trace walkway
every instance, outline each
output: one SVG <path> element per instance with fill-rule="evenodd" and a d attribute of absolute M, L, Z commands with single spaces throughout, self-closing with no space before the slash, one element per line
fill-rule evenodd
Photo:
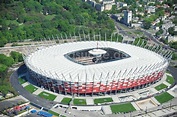
<path fill-rule="evenodd" d="M 12 84 L 15 88 L 21 94 L 32 102 L 36 104 L 38 104 L 46 108 L 51 109 L 57 111 L 53 108 L 52 108 L 57 102 L 61 102 L 61 100 L 65 97 L 72 97 L 70 96 L 63 96 L 63 95 L 48 91 L 49 90 L 45 90 L 38 87 L 39 90 L 36 91 L 32 94 L 38 94 L 43 91 L 43 90 L 52 94 L 54 94 L 58 97 L 55 98 L 55 101 L 50 101 L 46 100 L 34 95 L 30 95 L 30 93 L 25 90 L 18 82 L 17 76 L 16 75 L 15 77 L 16 73 L 15 71 L 11 77 L 11 80 Z M 154 91 L 154 87 L 162 83 L 163 81 L 164 83 L 166 79 L 165 76 L 162 80 L 151 86 L 144 89 L 142 89 L 130 92 L 124 93 L 120 93 L 116 95 L 112 95 L 113 101 L 113 103 L 122 101 L 122 100 L 119 99 L 121 98 L 127 94 L 128 95 L 132 98 L 129 99 L 138 99 L 143 96 L 143 92 L 147 97 L 149 94 L 153 94 L 159 92 L 155 90 Z M 80 111 L 72 109 L 70 109 L 70 110 L 72 114 L 67 113 L 68 111 L 65 113 L 66 112 L 62 110 L 68 110 L 65 108 L 57 108 L 58 111 L 58 109 L 61 110 L 56 112 L 60 112 L 60 111 L 64 112 L 63 115 L 68 115 L 68 114 L 72 116 L 75 115 L 75 117 L 80 117 L 81 115 L 89 117 L 93 116 L 97 116 L 98 117 L 103 116 L 102 113 L 103 115 L 102 111 L 92 111 L 93 112 L 85 111 Z M 106 106 L 102 106 L 102 107 L 108 115 L 105 116 L 112 117 L 115 115 L 116 117 L 120 115 L 121 117 L 121 114 L 109 114 L 112 113 L 109 105 L 104 105 Z M 92 97 L 77 97 L 80 98 L 85 98 L 88 105 L 89 104 L 93 104 L 93 99 L 96 98 L 101 98 L 104 96 L 94 96 Z M 134 112 L 123 115 L 123 116 L 127 115 L 127 116 L 131 114 L 131 115 L 135 115 L 142 114 L 143 111 L 134 111 Z M 136 104 L 136 103 L 132 102 L 133 106 L 138 110 L 140 110 Z M 107 97 L 112 97 L 109 95 L 105 95 L 104 98 Z M 152 108 L 153 110 L 158 108 L 161 106 L 157 106 L 159 107 Z M 174 93 L 174 91 L 169 91 L 170 93 Z M 175 102 L 172 104 L 176 104 L 177 102 L 177 99 L 175 98 L 176 99 L 176 103 Z M 124 100 L 124 101 L 128 101 L 129 100 Z M 150 110 L 149 108 L 148 113 Z M 172 100 L 171 103 L 173 102 Z M 71 116 L 66 116 L 69 117 Z M 101 108 L 99 109 L 101 110 Z M 171 110 L 170 112 L 172 112 Z M 152 113 L 151 111 L 150 113 Z M 42 102 L 44 103 L 41 103 Z"/>

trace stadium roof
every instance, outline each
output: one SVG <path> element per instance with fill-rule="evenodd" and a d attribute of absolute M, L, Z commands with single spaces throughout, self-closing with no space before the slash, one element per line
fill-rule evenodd
<path fill-rule="evenodd" d="M 129 78 L 129 76 L 133 77 L 133 75 L 138 75 L 138 73 L 133 73 L 133 71 L 151 67 L 154 65 L 158 66 L 157 70 L 158 69 L 162 68 L 167 65 L 167 63 L 165 59 L 161 56 L 157 54 L 156 53 L 143 48 L 137 47 L 129 44 L 117 43 L 119 42 L 100 41 L 98 42 L 98 46 L 101 48 L 108 47 L 116 49 L 124 52 L 131 56 L 130 57 L 125 59 L 113 61 L 111 62 L 107 62 L 99 64 L 86 65 L 86 66 L 79 64 L 76 63 L 67 59 L 64 55 L 70 52 L 91 48 L 96 48 L 97 44 L 97 42 L 95 41 L 81 41 L 83 42 L 79 42 L 65 43 L 63 44 L 50 46 L 46 48 L 38 50 L 28 56 L 25 61 L 26 65 L 32 70 L 44 76 L 46 76 L 53 79 L 63 80 L 75 82 L 85 82 L 86 80 L 91 82 L 92 80 L 97 81 L 102 80 L 104 81 L 108 79 L 127 78 Z M 143 71 L 146 72 L 151 72 L 149 71 Z"/>

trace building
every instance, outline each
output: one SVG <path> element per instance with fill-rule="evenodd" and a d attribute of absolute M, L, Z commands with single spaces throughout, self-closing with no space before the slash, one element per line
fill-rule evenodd
<path fill-rule="evenodd" d="M 115 3 L 115 0 L 99 0 L 98 3 L 96 1 L 92 0 L 84 0 L 84 2 L 88 2 L 86 3 L 93 5 L 91 6 L 96 8 L 95 9 L 99 11 L 110 10 L 112 9 L 112 5 L 116 4 Z"/>
<path fill-rule="evenodd" d="M 98 4 L 98 2 L 95 6 L 96 10 L 100 11 L 104 11 L 104 6 L 102 4 Z"/>
<path fill-rule="evenodd" d="M 92 6 L 93 7 L 95 7 L 96 3 L 95 1 L 91 0 L 85 0 L 85 2 L 86 2 Z"/>
<path fill-rule="evenodd" d="M 112 4 L 105 4 L 104 6 L 104 10 L 111 10 L 112 8 Z"/>
<path fill-rule="evenodd" d="M 117 2 L 117 7 L 127 7 L 127 3 L 121 2 Z"/>
<path fill-rule="evenodd" d="M 177 40 L 177 36 L 168 36 L 168 43 L 171 42 L 176 42 Z"/>
<path fill-rule="evenodd" d="M 141 28 L 142 27 L 142 23 L 132 23 L 131 27 L 135 28 L 136 29 Z"/>
<path fill-rule="evenodd" d="M 147 13 L 155 13 L 155 11 L 156 7 L 154 6 L 147 6 L 146 9 Z"/>
<path fill-rule="evenodd" d="M 174 31 L 177 31 L 177 26 L 175 26 L 174 29 Z"/>
<path fill-rule="evenodd" d="M 159 26 L 154 26 L 154 30 L 158 30 L 156 31 L 160 30 L 160 27 Z"/>
<path fill-rule="evenodd" d="M 106 41 L 89 41 L 84 41 L 67 43 L 59 44 L 40 49 L 30 54 L 25 57 L 25 63 L 28 69 L 29 74 L 31 79 L 37 83 L 37 85 L 44 88 L 57 93 L 67 94 L 74 95 L 72 94 L 85 95 L 90 95 L 107 94 L 123 92 L 139 89 L 143 88 L 155 83 L 160 80 L 164 75 L 168 66 L 169 62 L 168 60 L 171 56 L 166 49 L 161 55 L 146 49 L 132 45 L 123 43 Z"/>
<path fill-rule="evenodd" d="M 122 18 L 123 14 L 112 14 L 111 17 L 117 21 L 120 21 Z"/>
<path fill-rule="evenodd" d="M 131 25 L 132 19 L 132 11 L 126 10 L 124 10 L 124 15 L 123 20 L 124 24 L 129 25 Z"/>
<path fill-rule="evenodd" d="M 103 0 L 102 3 L 103 5 L 107 4 L 111 4 L 111 5 L 115 4 L 115 0 Z"/>

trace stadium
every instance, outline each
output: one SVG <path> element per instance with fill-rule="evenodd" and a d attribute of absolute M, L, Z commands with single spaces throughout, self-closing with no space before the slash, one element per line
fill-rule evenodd
<path fill-rule="evenodd" d="M 74 95 L 72 94 L 83 95 L 90 95 L 115 94 L 121 92 L 125 92 L 143 88 L 155 83 L 159 81 L 164 75 L 169 64 L 168 59 L 164 57 L 159 54 L 144 48 L 139 47 L 134 45 L 116 42 L 106 41 L 80 41 L 78 42 L 72 42 L 60 44 L 53 45 L 45 48 L 41 48 L 32 53 L 25 57 L 25 63 L 28 69 L 31 79 L 39 86 L 49 90 L 58 93 L 67 94 Z"/>

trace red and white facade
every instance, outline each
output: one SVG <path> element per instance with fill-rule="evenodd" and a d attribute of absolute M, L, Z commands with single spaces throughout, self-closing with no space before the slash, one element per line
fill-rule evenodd
<path fill-rule="evenodd" d="M 70 52 L 85 49 L 91 48 L 95 48 L 97 42 L 93 41 L 83 41 L 79 42 L 66 43 L 55 45 L 40 49 L 29 55 L 25 58 L 25 63 L 29 70 L 31 76 L 30 78 L 34 80 L 38 85 L 55 92 L 67 94 L 87 94 L 110 93 L 116 93 L 121 91 L 132 90 L 145 87 L 160 80 L 164 75 L 169 63 L 167 59 L 160 55 L 156 53 L 146 49 L 132 45 L 115 42 L 103 41 L 98 42 L 100 48 L 108 47 L 116 49 L 126 53 L 131 56 L 125 59 L 109 62 L 97 64 L 87 65 L 82 65 L 74 62 L 67 59 L 64 55 Z"/>

